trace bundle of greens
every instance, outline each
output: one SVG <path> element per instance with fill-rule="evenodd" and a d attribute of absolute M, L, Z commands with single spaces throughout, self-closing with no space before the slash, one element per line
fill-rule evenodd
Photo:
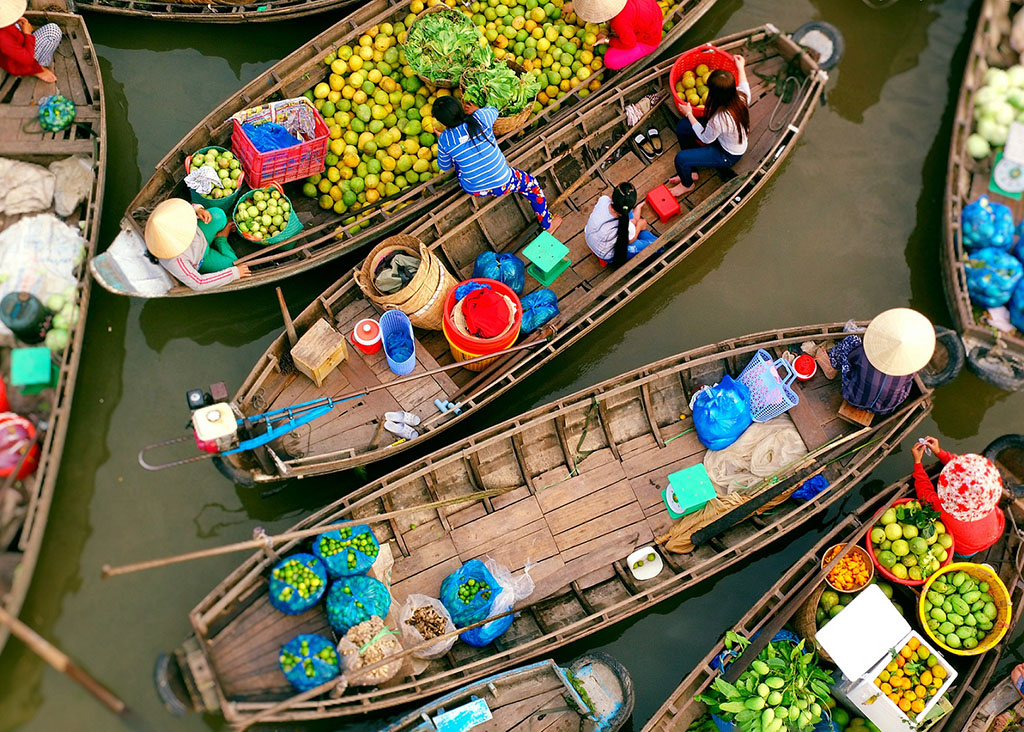
<path fill-rule="evenodd" d="M 532 104 L 541 87 L 535 76 L 528 72 L 520 76 L 505 63 L 498 62 L 488 67 L 469 69 L 462 78 L 463 99 L 479 107 L 495 107 L 501 116 L 511 116 L 517 114 Z"/>
<path fill-rule="evenodd" d="M 431 81 L 446 80 L 457 80 L 467 68 L 488 65 L 493 57 L 493 52 L 469 17 L 458 11 L 443 11 L 426 14 L 415 22 L 409 30 L 403 50 L 409 65 L 417 74 Z"/>

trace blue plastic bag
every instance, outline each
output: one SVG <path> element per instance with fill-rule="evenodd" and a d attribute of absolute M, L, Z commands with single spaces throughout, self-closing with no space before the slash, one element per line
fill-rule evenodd
<path fill-rule="evenodd" d="M 374 616 L 384 618 L 388 613 L 391 602 L 390 593 L 385 585 L 372 577 L 362 576 L 353 576 L 335 582 L 327 593 L 326 606 L 328 620 L 332 628 L 340 635 L 344 635 L 352 627 Z"/>
<path fill-rule="evenodd" d="M 1010 321 L 1016 329 L 1024 334 L 1024 279 L 1022 279 L 1016 287 L 1008 303 L 1008 308 L 1010 312 Z"/>
<path fill-rule="evenodd" d="M 332 642 L 317 634 L 301 634 L 283 646 L 279 655 L 279 665 L 285 676 L 296 690 L 304 692 L 339 676 L 340 670 L 337 653 Z"/>
<path fill-rule="evenodd" d="M 516 255 L 508 253 L 497 254 L 493 252 L 487 251 L 479 254 L 475 261 L 472 278 L 485 278 L 500 281 L 514 291 L 517 295 L 521 295 L 525 285 L 525 265 Z"/>
<path fill-rule="evenodd" d="M 269 584 L 269 599 L 273 607 L 283 613 L 290 615 L 298 615 L 309 609 L 320 600 L 327 588 L 327 572 L 321 560 L 312 554 L 298 553 L 286 557 L 276 564 L 271 573 Z"/>
<path fill-rule="evenodd" d="M 792 495 L 793 499 L 805 502 L 813 499 L 819 494 L 829 487 L 829 482 L 824 475 L 818 474 L 805 481 Z"/>
<path fill-rule="evenodd" d="M 522 297 L 521 302 L 523 310 L 521 329 L 521 334 L 529 334 L 551 320 L 559 314 L 557 295 L 551 290 L 547 288 L 541 288 Z"/>
<path fill-rule="evenodd" d="M 274 122 L 268 122 L 258 125 L 247 122 L 242 124 L 242 130 L 245 135 L 259 152 L 265 152 L 288 148 L 300 144 L 300 140 L 295 137 L 284 127 Z"/>
<path fill-rule="evenodd" d="M 324 533 L 313 540 L 313 553 L 324 563 L 331 578 L 336 579 L 342 577 L 363 574 L 372 566 L 379 552 L 379 543 L 369 525 L 358 525 Z"/>
<path fill-rule="evenodd" d="M 451 616 L 455 626 L 460 628 L 486 619 L 494 602 L 502 588 L 483 562 L 474 559 L 467 562 L 460 568 L 444 579 L 441 585 L 440 600 Z"/>
<path fill-rule="evenodd" d="M 961 220 L 963 245 L 967 251 L 990 247 L 1007 251 L 1012 248 L 1015 230 L 1011 211 L 1006 205 L 991 201 L 983 195 L 963 208 Z"/>
<path fill-rule="evenodd" d="M 698 438 L 705 447 L 711 450 L 720 450 L 732 444 L 753 422 L 749 404 L 750 398 L 748 387 L 726 375 L 718 385 L 698 391 L 691 401 L 692 417 Z"/>
<path fill-rule="evenodd" d="M 1024 265 L 1008 252 L 995 248 L 985 248 L 970 253 L 965 267 L 968 290 L 972 303 L 985 308 L 998 307 L 1004 305 L 1010 300 L 1015 288 L 1024 275 Z"/>
<path fill-rule="evenodd" d="M 455 299 L 457 303 L 474 291 L 480 289 L 492 289 L 489 284 L 475 282 L 471 281 L 467 281 L 457 286 L 455 292 Z"/>

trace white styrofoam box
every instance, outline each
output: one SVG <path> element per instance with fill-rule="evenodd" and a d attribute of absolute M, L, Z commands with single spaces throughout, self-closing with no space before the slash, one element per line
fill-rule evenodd
<path fill-rule="evenodd" d="M 877 585 L 869 585 L 844 609 L 815 634 L 816 640 L 831 657 L 846 677 L 850 679 L 859 679 L 895 646 L 911 632 L 911 627 Z"/>

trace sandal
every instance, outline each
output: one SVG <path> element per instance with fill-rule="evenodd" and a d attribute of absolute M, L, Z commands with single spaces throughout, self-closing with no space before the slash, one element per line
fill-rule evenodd
<path fill-rule="evenodd" d="M 643 132 L 639 132 L 631 140 L 633 147 L 640 159 L 648 165 L 653 161 L 654 151 L 654 145 L 646 136 Z"/>
<path fill-rule="evenodd" d="M 664 149 L 659 131 L 657 128 L 652 128 L 647 131 L 647 136 L 650 141 L 653 148 L 653 155 L 657 156 L 661 155 Z"/>

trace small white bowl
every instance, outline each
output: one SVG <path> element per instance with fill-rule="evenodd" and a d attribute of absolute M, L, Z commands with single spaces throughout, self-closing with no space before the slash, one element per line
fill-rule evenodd
<path fill-rule="evenodd" d="M 661 572 L 664 566 L 662 558 L 653 546 L 649 545 L 636 550 L 629 555 L 626 560 L 628 566 L 635 579 L 639 581 L 647 580 L 655 577 Z M 639 567 L 633 567 L 639 560 L 643 560 L 644 564 Z M 652 553 L 656 558 L 652 561 L 648 561 L 647 557 Z"/>

